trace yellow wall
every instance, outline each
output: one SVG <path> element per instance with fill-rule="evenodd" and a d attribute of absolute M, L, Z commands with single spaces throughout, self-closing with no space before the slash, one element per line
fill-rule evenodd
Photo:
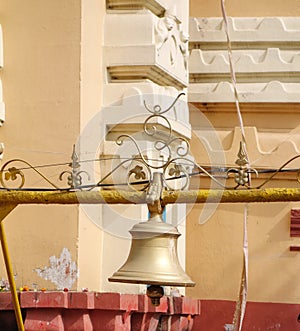
<path fill-rule="evenodd" d="M 80 1 L 59 0 L 49 1 L 36 1 L 2 0 L 0 18 L 3 31 L 4 47 L 4 67 L 1 74 L 3 86 L 3 97 L 6 107 L 6 121 L 0 129 L 0 139 L 5 145 L 5 149 L 3 162 L 13 158 L 21 158 L 35 165 L 68 161 L 80 127 L 80 95 L 79 91 L 80 77 L 80 18 L 81 14 Z M 34 282 L 40 287 L 55 288 L 55 285 L 40 278 L 33 269 L 49 265 L 49 257 L 53 255 L 59 257 L 64 246 L 71 252 L 73 260 L 77 260 L 78 206 L 65 207 L 49 206 L 19 206 L 4 220 L 13 265 L 18 286 L 27 285 L 31 287 Z M 26 171 L 26 177 L 31 179 L 25 185 L 47 187 L 46 183 L 38 177 Z M 41 170 L 55 182 L 61 169 Z M 7 278 L 4 268 L 1 266 L 0 277 Z"/>
<path fill-rule="evenodd" d="M 251 0 L 253 1 L 245 0 L 226 0 L 225 3 L 228 16 L 252 17 L 267 16 L 299 16 L 300 12 L 300 4 L 298 0 L 288 0 L 284 1 L 280 0 Z M 221 9 L 221 0 L 190 0 L 190 17 L 209 17 L 222 16 Z"/>
<path fill-rule="evenodd" d="M 105 1 L 91 0 L 81 1 L 81 44 L 80 67 L 80 131 L 84 130 L 86 125 L 101 108 L 102 102 L 102 91 L 104 79 L 104 75 L 102 65 L 102 57 L 103 33 L 104 19 L 106 10 L 105 5 Z M 98 290 L 101 288 L 102 258 L 103 232 L 93 222 L 80 207 L 79 215 L 78 244 L 78 262 L 80 273 L 78 284 L 78 289 L 87 287 L 90 289 Z"/>
<path fill-rule="evenodd" d="M 203 224 L 199 224 L 199 216 L 204 207 L 203 205 L 194 206 L 187 216 L 187 271 L 196 283 L 196 287 L 187 291 L 188 295 L 202 299 L 237 300 L 240 283 L 243 260 L 243 228 L 244 204 L 219 204 L 215 213 Z M 299 238 L 290 238 L 290 212 L 292 208 L 300 208 L 299 203 L 267 203 L 263 204 L 249 204 L 248 213 L 249 269 L 249 280 L 248 301 L 299 303 L 300 289 L 298 278 L 300 262 L 300 254 L 288 251 L 291 245 L 300 246 Z M 271 99 L 269 103 L 244 103 L 241 107 L 244 121 L 249 158 L 255 168 L 277 168 L 298 153 L 299 125 L 299 104 L 273 103 Z M 200 104 L 196 106 L 205 114 L 220 139 L 227 164 L 231 166 L 235 163 L 239 139 L 235 139 L 234 127 L 239 127 L 234 104 Z M 295 0 L 282 1 L 278 0 L 246 1 L 226 0 L 226 8 L 228 16 L 245 17 L 300 16 L 300 2 Z M 190 17 L 212 17 L 221 16 L 221 0 L 203 1 L 190 1 Z M 196 138 L 192 140 L 192 148 L 199 163 L 209 165 L 207 156 L 213 151 L 199 152 L 205 150 Z M 278 187 L 299 186 L 294 173 L 293 181 L 283 176 L 273 179 L 269 186 Z M 201 136 L 201 125 L 195 129 L 198 114 L 191 112 L 191 120 L 198 137 Z M 294 167 L 299 169 L 299 162 L 295 162 Z"/>
<path fill-rule="evenodd" d="M 187 270 L 197 284 L 194 289 L 189 289 L 187 294 L 193 297 L 204 299 L 236 300 L 238 293 L 241 276 L 243 259 L 243 228 L 244 208 L 242 204 L 226 204 L 218 207 L 218 211 L 203 226 L 198 223 L 199 216 L 202 206 L 195 206 L 189 216 L 187 230 L 188 243 L 187 248 Z M 298 273 L 300 262 L 300 257 L 298 253 L 289 251 L 289 245 L 299 244 L 299 240 L 294 240 L 289 237 L 290 209 L 298 204 L 278 203 L 250 204 L 248 208 L 249 271 L 249 282 L 248 301 L 292 303 L 299 303 L 300 287 L 298 281 Z"/>

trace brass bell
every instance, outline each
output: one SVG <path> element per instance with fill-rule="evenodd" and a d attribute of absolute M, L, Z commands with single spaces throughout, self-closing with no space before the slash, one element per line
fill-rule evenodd
<path fill-rule="evenodd" d="M 132 238 L 131 249 L 127 260 L 120 269 L 113 274 L 108 280 L 112 282 L 117 282 L 155 285 L 149 288 L 147 294 L 152 300 L 153 304 L 159 305 L 159 300 L 163 293 L 159 287 L 162 286 L 173 286 L 175 287 L 182 286 L 186 287 L 191 286 L 195 286 L 195 284 L 185 272 L 180 265 L 177 254 L 177 240 L 180 234 L 175 227 L 167 223 L 163 222 L 161 214 L 155 214 L 150 216 L 149 221 L 136 224 L 130 231 Z"/>

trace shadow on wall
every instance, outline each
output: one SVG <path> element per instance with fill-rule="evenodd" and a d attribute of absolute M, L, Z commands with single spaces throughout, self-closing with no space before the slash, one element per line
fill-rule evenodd
<path fill-rule="evenodd" d="M 0 330 L 11 331 L 18 331 L 18 328 L 16 320 L 14 311 L 9 310 L 11 311 L 2 310 L 4 311 L 0 311 Z M 22 313 L 23 320 L 25 320 L 25 313 L 23 310 Z"/>

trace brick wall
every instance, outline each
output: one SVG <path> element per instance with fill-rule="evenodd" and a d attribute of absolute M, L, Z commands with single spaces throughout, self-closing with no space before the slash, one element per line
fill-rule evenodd
<path fill-rule="evenodd" d="M 19 293 L 19 297 L 23 315 L 25 330 L 28 331 L 40 330 L 55 331 L 85 331 L 89 330 L 98 331 L 141 331 L 154 331 L 158 330 L 163 331 L 185 331 L 192 330 L 193 326 L 194 317 L 200 314 L 200 304 L 199 300 L 182 297 L 162 297 L 160 307 L 154 307 L 149 300 L 147 296 L 143 295 L 111 293 L 81 292 L 39 292 L 29 291 Z M 11 298 L 10 292 L 2 292 L 0 295 L 0 330 L 17 330 Z"/>

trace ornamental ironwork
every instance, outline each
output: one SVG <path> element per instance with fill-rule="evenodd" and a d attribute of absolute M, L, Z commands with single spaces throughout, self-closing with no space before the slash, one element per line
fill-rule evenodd
<path fill-rule="evenodd" d="M 107 183 L 107 180 L 123 166 L 127 168 L 126 182 L 122 184 L 133 190 L 142 191 L 147 189 L 153 177 L 153 172 L 162 172 L 164 189 L 175 191 L 188 189 L 191 176 L 204 176 L 210 179 L 221 189 L 258 189 L 262 188 L 277 175 L 282 172 L 292 172 L 287 167 L 293 160 L 300 158 L 300 154 L 295 156 L 286 162 L 278 169 L 268 170 L 269 175 L 260 185 L 251 185 L 251 174 L 257 178 L 266 171 L 252 168 L 249 164 L 244 142 L 240 142 L 237 158 L 235 162 L 236 167 L 211 167 L 210 169 L 195 162 L 191 155 L 189 141 L 173 132 L 171 123 L 167 115 L 175 106 L 179 99 L 185 93 L 180 93 L 170 105 L 164 109 L 159 105 L 149 107 L 144 101 L 144 107 L 148 114 L 143 124 L 143 139 L 152 144 L 152 150 L 163 156 L 159 158 L 151 158 L 142 151 L 138 142 L 133 135 L 125 134 L 120 135 L 114 142 L 121 147 L 125 141 L 132 144 L 136 151 L 134 156 L 122 160 L 113 168 L 95 182 L 86 184 L 91 178 L 87 171 L 81 169 L 82 162 L 78 156 L 74 145 L 70 162 L 37 166 L 33 165 L 23 159 L 12 159 L 3 164 L 0 170 L 0 189 L 5 190 L 45 190 L 44 186 L 40 188 L 26 187 L 25 169 L 32 171 L 48 184 L 47 190 L 71 191 L 94 190 L 104 187 L 111 187 L 119 185 L 120 183 Z M 69 168 L 61 172 L 58 176 L 59 181 L 64 182 L 64 186 L 59 186 L 55 180 L 48 178 L 41 170 L 41 168 L 64 166 Z M 292 169 L 297 174 L 296 179 L 300 182 L 300 169 Z M 100 162 L 108 160 L 100 158 L 89 162 Z M 221 176 L 225 181 L 218 180 Z M 83 185 L 83 175 L 86 179 Z"/>

